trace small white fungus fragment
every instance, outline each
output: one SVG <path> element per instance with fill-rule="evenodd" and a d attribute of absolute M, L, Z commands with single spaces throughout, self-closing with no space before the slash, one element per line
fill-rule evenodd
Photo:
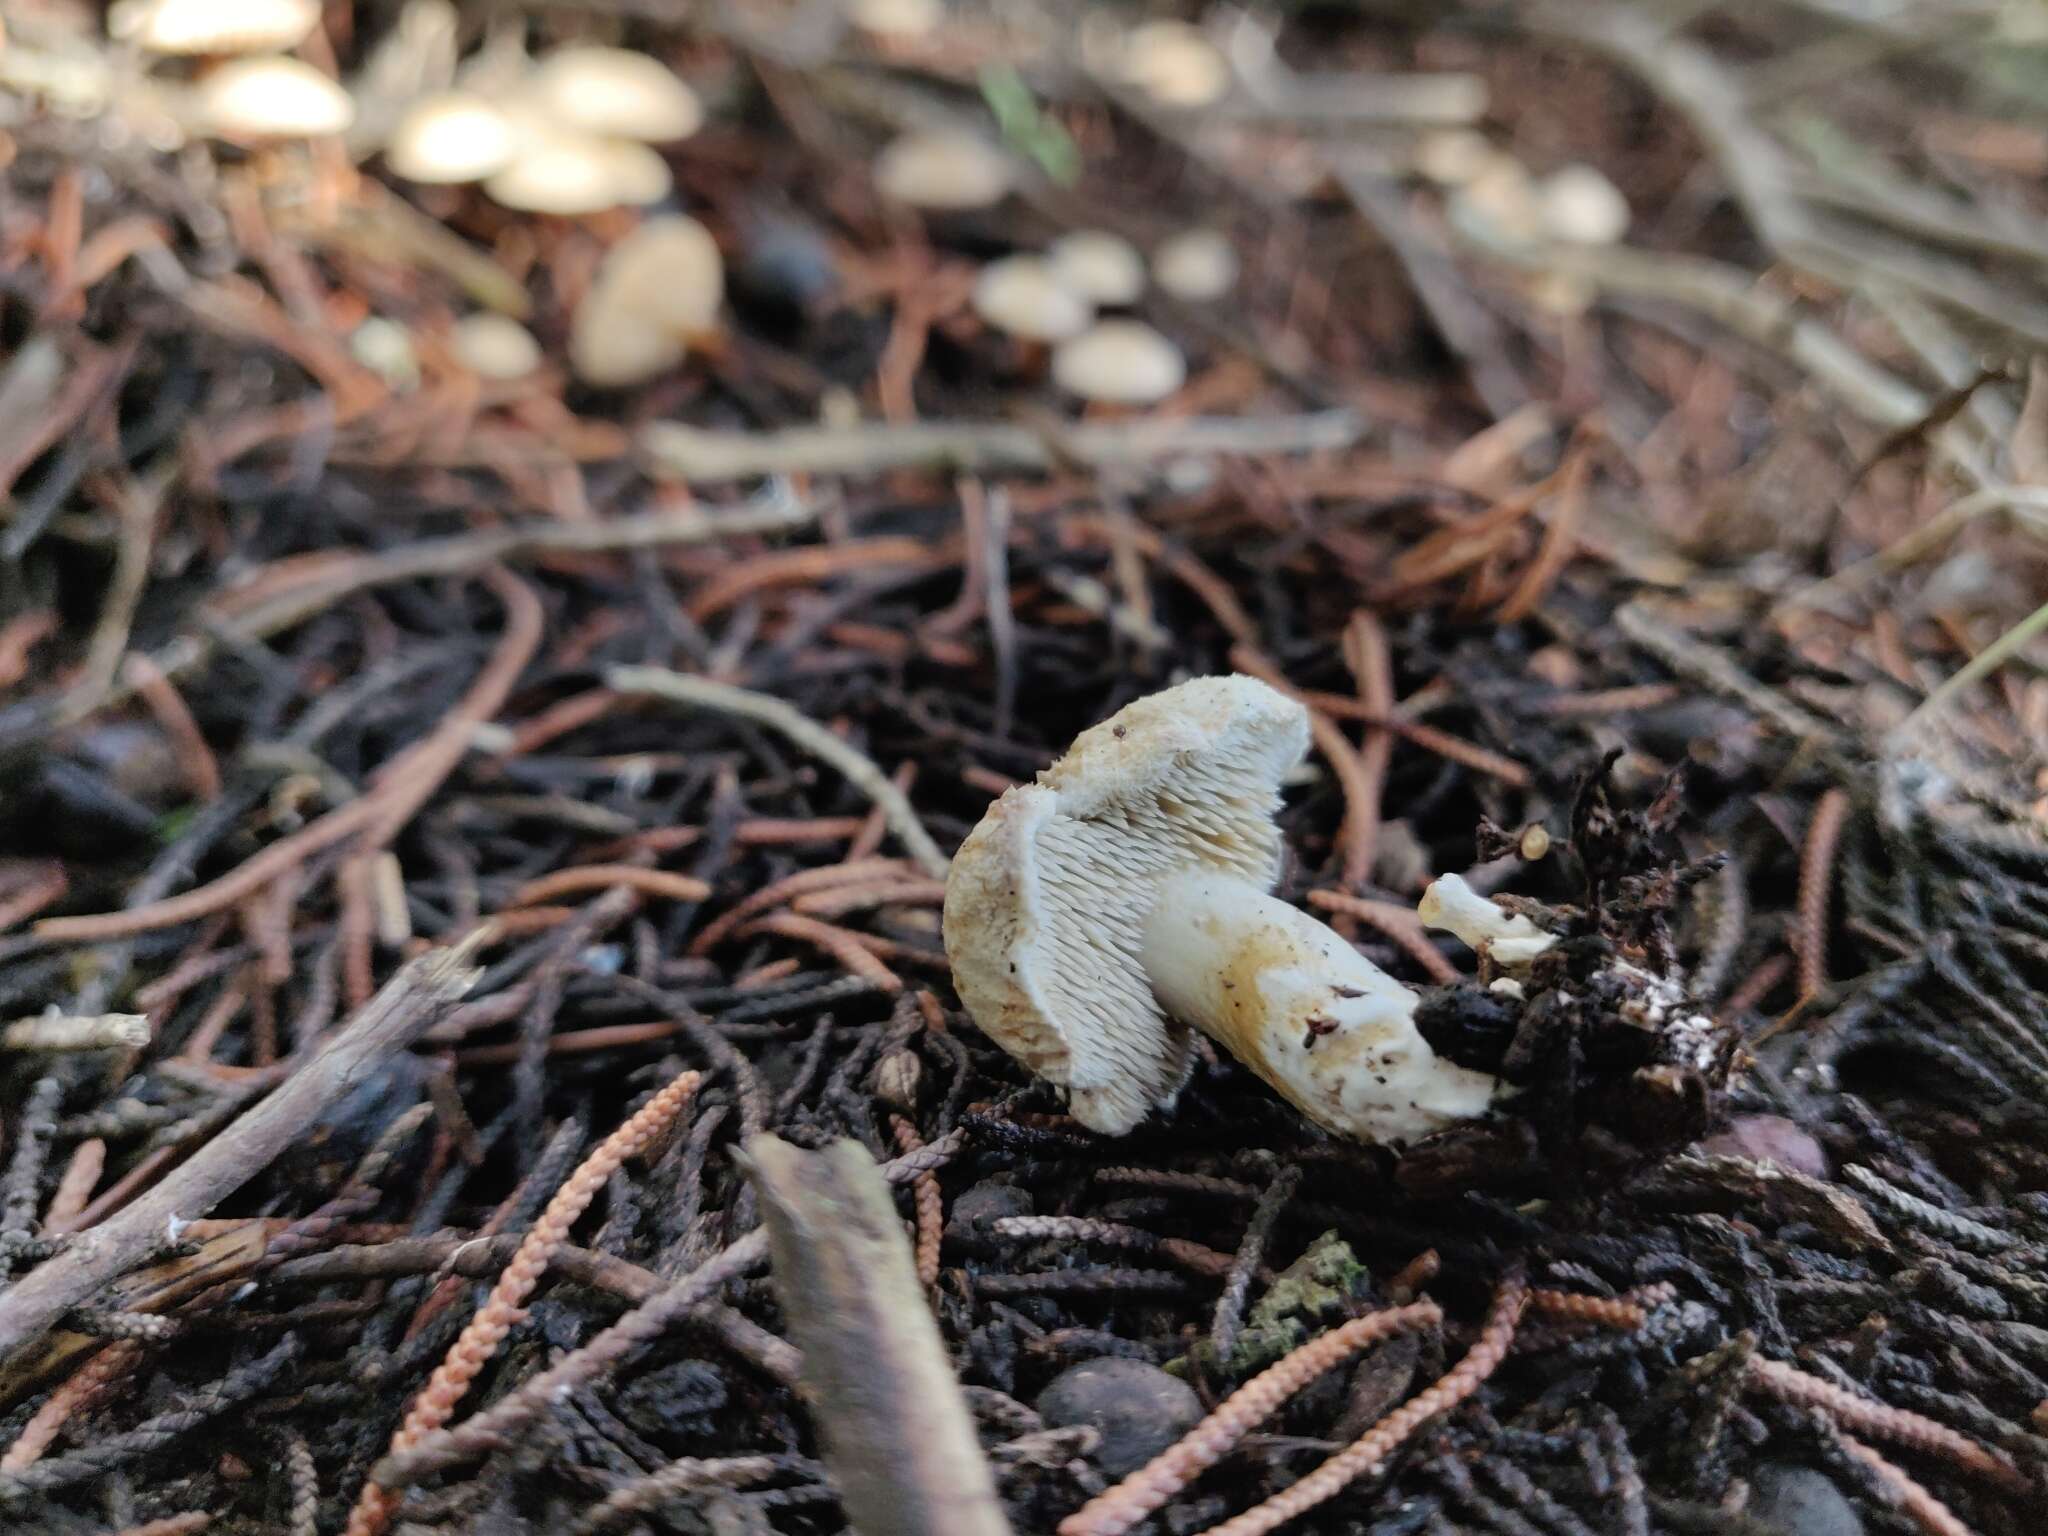
<path fill-rule="evenodd" d="M 1424 893 L 1417 910 L 1426 927 L 1451 933 L 1476 952 L 1489 955 L 1497 964 L 1508 967 L 1522 966 L 1557 944 L 1557 936 L 1544 932 L 1523 914 L 1511 914 L 1473 889 L 1459 874 L 1446 874 L 1433 881 Z"/>

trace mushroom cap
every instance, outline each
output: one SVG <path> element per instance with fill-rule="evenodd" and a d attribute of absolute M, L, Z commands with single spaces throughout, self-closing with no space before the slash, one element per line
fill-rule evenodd
<path fill-rule="evenodd" d="M 1510 154 L 1498 153 L 1478 173 L 1452 190 L 1448 208 L 1454 222 L 1467 220 L 1495 238 L 1522 245 L 1542 237 L 1542 206 L 1534 183 L 1526 168 Z"/>
<path fill-rule="evenodd" d="M 571 130 L 534 130 L 523 126 L 516 157 L 485 180 L 485 191 L 505 208 L 573 217 L 598 212 L 615 206 L 655 202 L 666 196 L 673 183 L 665 161 L 645 144 L 605 139 Z"/>
<path fill-rule="evenodd" d="M 691 338 L 714 330 L 724 293 L 723 261 L 714 239 L 701 223 L 687 216 L 671 215 L 648 219 L 610 249 L 572 319 L 568 358 L 577 376 L 605 388 L 645 382 L 681 362 Z"/>
<path fill-rule="evenodd" d="M 1462 185 L 1482 173 L 1498 153 L 1485 135 L 1476 129 L 1460 127 L 1434 130 L 1423 136 L 1416 149 L 1414 168 L 1425 178 L 1445 187 Z"/>
<path fill-rule="evenodd" d="M 354 105 L 349 93 L 327 75 L 298 59 L 276 56 L 234 60 L 209 73 L 198 85 L 197 104 L 200 116 L 211 134 L 234 139 L 312 138 L 343 132 L 354 120 Z"/>
<path fill-rule="evenodd" d="M 1146 273 L 1143 257 L 1130 242 L 1108 231 L 1078 230 L 1056 239 L 1048 250 L 1048 259 L 1055 276 L 1068 287 L 1098 305 L 1119 306 L 1134 303 L 1145 291 Z"/>
<path fill-rule="evenodd" d="M 122 0 L 109 9 L 107 20 L 109 35 L 154 53 L 172 55 L 267 53 L 292 49 L 307 38 L 320 21 L 320 0 Z"/>
<path fill-rule="evenodd" d="M 1121 1135 L 1177 1093 L 1193 1063 L 1193 1034 L 1169 1019 L 1141 967 L 1144 932 L 1161 881 L 1189 869 L 1214 871 L 1267 890 L 1281 871 L 1282 841 L 1274 821 L 1283 777 L 1307 751 L 1308 719 L 1302 706 L 1253 678 L 1205 676 L 1143 698 L 1081 734 L 1058 763 L 996 801 L 953 858 L 943 911 L 943 938 L 961 998 L 982 1030 L 1035 1072 L 1068 1089 L 1073 1115 L 1095 1130 Z"/>
<path fill-rule="evenodd" d="M 449 338 L 450 350 L 460 364 L 481 378 L 502 381 L 524 377 L 540 366 L 543 356 L 540 346 L 526 327 L 508 316 L 485 312 L 467 316 L 455 323 Z"/>
<path fill-rule="evenodd" d="M 972 307 L 984 321 L 1015 337 L 1032 341 L 1061 341 L 1085 331 L 1094 317 L 1090 302 L 1059 278 L 1050 262 L 1033 256 L 1010 256 L 991 263 L 979 273 L 971 292 Z"/>
<path fill-rule="evenodd" d="M 1596 167 L 1576 162 L 1553 173 L 1542 181 L 1537 190 L 1542 227 L 1554 240 L 1601 246 L 1619 241 L 1627 231 L 1633 213 L 1624 194 Z"/>
<path fill-rule="evenodd" d="M 513 119 L 483 97 L 467 92 L 450 90 L 425 96 L 408 108 L 395 127 L 384 151 L 387 166 L 398 176 L 420 184 L 462 184 L 493 176 L 512 162 L 521 139 Z"/>
<path fill-rule="evenodd" d="M 1014 187 L 1017 169 L 1008 156 L 979 136 L 967 132 L 931 130 L 908 133 L 890 142 L 875 159 L 873 175 L 878 189 L 889 198 L 909 206 L 942 211 L 962 211 L 989 207 L 1001 201 Z"/>
<path fill-rule="evenodd" d="M 1230 65 L 1224 55 L 1200 28 L 1177 19 L 1159 19 L 1136 26 L 1124 40 L 1119 63 L 1121 76 L 1163 105 L 1178 108 L 1195 108 L 1211 104 L 1227 94 L 1232 80 Z"/>
<path fill-rule="evenodd" d="M 644 54 L 610 47 L 580 46 L 556 50 L 540 60 L 526 85 L 526 97 L 535 108 L 560 125 L 591 134 L 656 144 L 690 137 L 703 124 L 703 107 L 694 91 L 662 63 Z"/>
<path fill-rule="evenodd" d="M 890 38 L 915 38 L 927 36 L 938 28 L 945 16 L 944 0 L 846 0 L 845 13 L 854 26 L 874 36 Z"/>
<path fill-rule="evenodd" d="M 1209 302 L 1226 296 L 1236 284 L 1240 267 L 1236 251 L 1229 239 L 1218 231 L 1198 228 L 1185 231 L 1164 241 L 1154 252 L 1152 266 L 1154 279 L 1170 296 L 1189 302 Z"/>
<path fill-rule="evenodd" d="M 1057 346 L 1052 361 L 1053 378 L 1062 388 L 1089 401 L 1133 405 L 1151 405 L 1176 392 L 1186 380 L 1186 363 L 1177 346 L 1151 327 L 1135 320 L 1104 320 Z"/>

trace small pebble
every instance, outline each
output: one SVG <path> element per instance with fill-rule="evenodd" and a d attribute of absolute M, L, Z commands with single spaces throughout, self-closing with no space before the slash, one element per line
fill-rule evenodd
<path fill-rule="evenodd" d="M 1104 1357 L 1075 1365 L 1054 1378 L 1040 1395 L 1035 1406 L 1048 1427 L 1088 1424 L 1098 1430 L 1102 1438 L 1094 1459 L 1107 1475 L 1120 1478 L 1142 1467 L 1191 1428 L 1203 1416 L 1200 1400 L 1189 1385 L 1148 1362 Z"/>
<path fill-rule="evenodd" d="M 956 1239 L 966 1235 L 987 1232 L 991 1223 L 1001 1218 L 1034 1214 L 1035 1204 L 1030 1192 L 1015 1185 L 991 1180 L 973 1185 L 951 1203 L 946 1226 L 946 1235 Z"/>
<path fill-rule="evenodd" d="M 1752 1478 L 1751 1498 L 1746 1514 L 1750 1520 L 1765 1529 L 1788 1536 L 1864 1536 L 1865 1527 L 1859 1514 L 1830 1478 L 1811 1468 L 1794 1464 L 1772 1462 L 1759 1467 Z"/>

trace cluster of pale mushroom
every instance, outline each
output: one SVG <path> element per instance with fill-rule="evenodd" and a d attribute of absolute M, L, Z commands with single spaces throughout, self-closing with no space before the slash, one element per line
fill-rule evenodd
<path fill-rule="evenodd" d="M 1229 1052 L 1318 1125 L 1341 1136 L 1395 1147 L 1487 1113 L 1513 1090 L 1498 1078 L 1439 1058 L 1416 1024 L 1417 994 L 1380 970 L 1325 924 L 1268 894 L 1281 873 L 1283 846 L 1275 821 L 1283 783 L 1309 746 L 1308 714 L 1300 704 L 1254 678 L 1201 677 L 1138 700 L 1078 737 L 1057 764 L 998 799 L 953 857 L 943 909 L 943 938 L 960 996 L 978 1026 L 1024 1065 L 1066 1091 L 1072 1115 L 1094 1130 L 1120 1135 L 1175 1099 L 1195 1064 L 1195 1030 Z M 1421 918 L 1486 954 L 1502 991 L 1556 940 L 1523 915 L 1511 915 L 1453 875 L 1436 880 L 1421 901 Z"/>
<path fill-rule="evenodd" d="M 1134 305 L 1144 296 L 1148 281 L 1147 260 L 1131 242 L 1104 230 L 1077 230 L 1059 238 L 1042 254 L 1017 254 L 990 262 L 977 276 L 970 302 L 981 321 L 1032 349 L 1051 348 L 1051 376 L 1060 387 L 1086 401 L 1125 406 L 1150 405 L 1176 392 L 1186 380 L 1186 362 L 1178 346 L 1154 328 L 1128 315 L 1100 315 Z M 974 133 L 955 130 L 925 130 L 905 134 L 885 147 L 874 162 L 875 185 L 890 200 L 932 213 L 953 214 L 995 207 L 1016 189 L 1018 170 L 1012 158 Z M 1150 261 L 1150 279 L 1169 295 L 1186 302 L 1209 302 L 1224 297 L 1237 281 L 1237 260 L 1229 241 L 1217 232 L 1195 228 L 1162 241 Z"/>
<path fill-rule="evenodd" d="M 356 117 L 353 100 L 337 80 L 288 53 L 309 38 L 320 19 L 320 0 L 117 0 L 106 16 L 110 37 L 155 58 L 212 61 L 197 77 L 189 93 L 150 81 L 182 129 L 242 143 L 325 137 L 345 131 Z"/>

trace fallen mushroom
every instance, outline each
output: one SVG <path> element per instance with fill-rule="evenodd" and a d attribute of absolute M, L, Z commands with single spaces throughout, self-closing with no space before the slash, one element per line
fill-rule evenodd
<path fill-rule="evenodd" d="M 597 136 L 660 144 L 685 138 L 696 132 L 703 120 L 702 104 L 690 87 L 656 59 L 628 50 L 604 47 L 572 47 L 542 57 L 525 85 L 524 98 L 536 111 L 561 126 Z"/>
<path fill-rule="evenodd" d="M 320 0 L 120 0 L 107 11 L 108 35 L 149 52 L 166 55 L 218 55 L 278 52 L 296 47 L 309 36 L 320 20 Z"/>
<path fill-rule="evenodd" d="M 673 215 L 647 220 L 609 251 L 573 318 L 569 346 L 570 365 L 581 379 L 606 388 L 644 382 L 677 365 L 686 354 L 691 339 L 714 331 L 724 292 L 723 262 L 715 241 L 701 223 L 685 216 Z"/>
<path fill-rule="evenodd" d="M 1061 343 L 1053 352 L 1052 371 L 1056 384 L 1085 400 L 1116 405 L 1150 405 L 1167 398 L 1185 383 L 1186 363 L 1176 345 L 1151 327 L 1134 320 L 1106 320 Z"/>
<path fill-rule="evenodd" d="M 1137 249 L 1121 237 L 1102 230 L 1078 230 L 1054 240 L 1046 255 L 1055 278 L 1096 305 L 1117 306 L 1133 304 L 1143 293 L 1146 281 L 1145 263 Z"/>
<path fill-rule="evenodd" d="M 249 141 L 319 137 L 344 132 L 354 119 L 354 105 L 348 93 L 331 78 L 300 60 L 281 56 L 233 60 L 210 73 L 199 83 L 195 103 L 204 130 L 220 138 Z"/>
<path fill-rule="evenodd" d="M 921 131 L 904 135 L 888 144 L 875 159 L 873 171 L 876 186 L 885 196 L 908 206 L 937 211 L 966 211 L 993 206 L 1007 196 L 1016 182 L 1016 165 L 1002 152 L 974 134 L 952 131 Z"/>
<path fill-rule="evenodd" d="M 992 262 L 978 274 L 969 299 L 976 313 L 989 324 L 1027 343 L 1062 341 L 1085 330 L 1094 318 L 1090 302 L 1058 277 L 1050 263 L 1034 256 L 1011 256 Z"/>
<path fill-rule="evenodd" d="M 1280 872 L 1282 845 L 1274 820 L 1282 782 L 1308 748 L 1308 715 L 1298 703 L 1250 677 L 1204 677 L 1141 699 L 1079 736 L 1059 763 L 998 799 L 953 858 L 943 911 L 943 938 L 962 1000 L 982 1030 L 1039 1074 L 1067 1089 L 1073 1115 L 1093 1129 L 1120 1135 L 1175 1098 L 1193 1062 L 1192 1025 L 1236 1057 L 1322 1127 L 1367 1141 L 1398 1145 L 1486 1111 L 1503 1088 L 1498 1079 L 1441 1061 L 1414 1025 L 1417 996 L 1380 971 L 1321 922 L 1267 894 Z"/>

